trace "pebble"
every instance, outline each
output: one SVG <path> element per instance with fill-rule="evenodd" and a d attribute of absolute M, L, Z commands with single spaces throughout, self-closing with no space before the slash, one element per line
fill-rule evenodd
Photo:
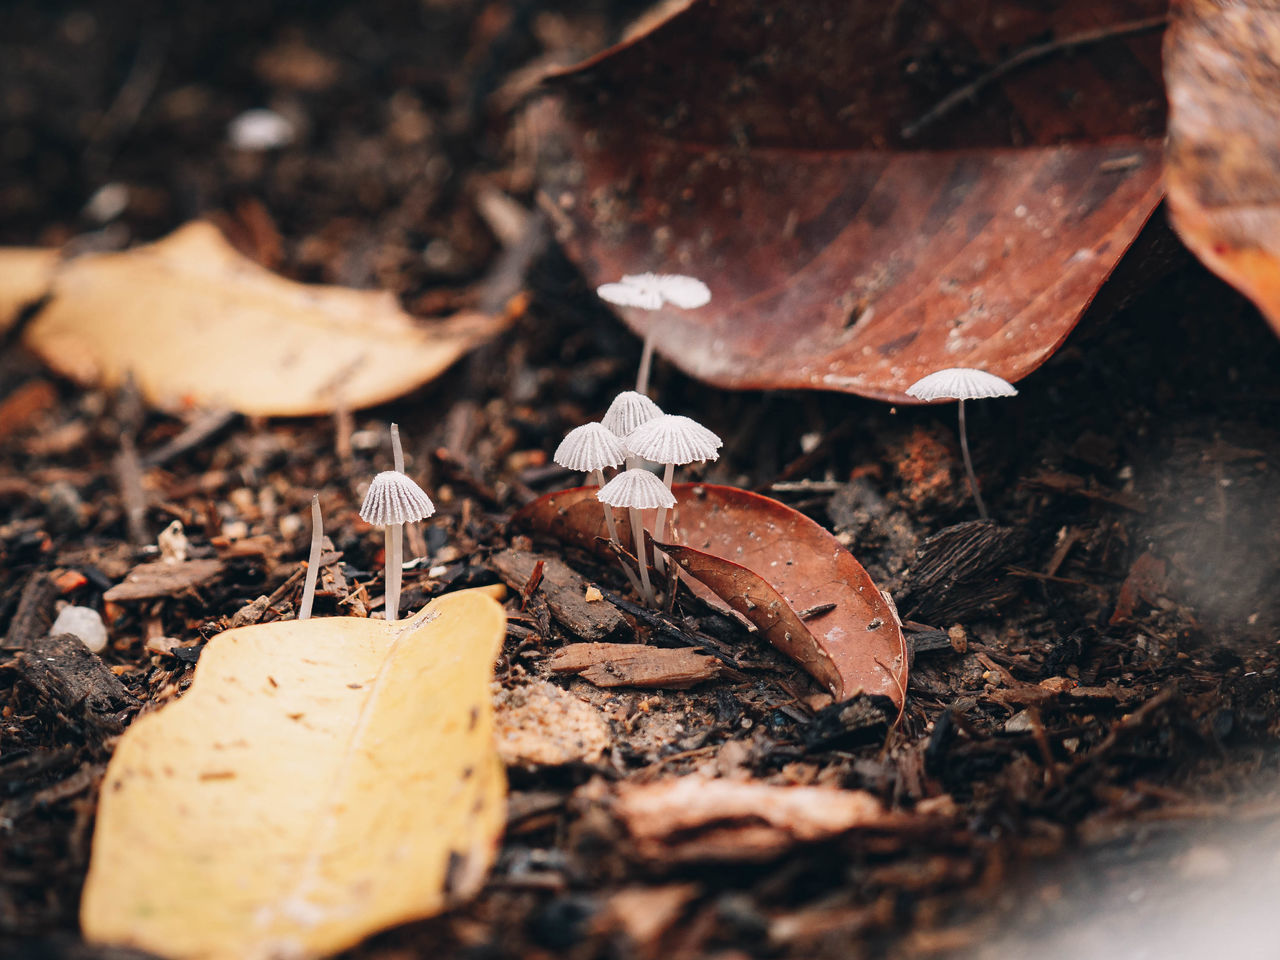
<path fill-rule="evenodd" d="M 99 613 L 91 608 L 79 606 L 66 606 L 59 613 L 51 629 L 51 635 L 70 634 L 76 636 L 91 652 L 100 653 L 106 646 L 108 637 L 106 628 Z"/>

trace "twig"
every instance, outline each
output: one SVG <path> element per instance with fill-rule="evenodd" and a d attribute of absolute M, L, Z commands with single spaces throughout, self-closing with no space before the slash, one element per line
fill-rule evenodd
<path fill-rule="evenodd" d="M 911 139 L 967 101 L 972 101 L 985 88 L 1006 75 L 1028 64 L 1055 54 L 1083 46 L 1163 28 L 1169 19 L 1163 15 L 1121 23 L 1074 34 L 1025 48 L 945 97 L 914 122 L 908 124 L 901 129 L 903 139 Z"/>

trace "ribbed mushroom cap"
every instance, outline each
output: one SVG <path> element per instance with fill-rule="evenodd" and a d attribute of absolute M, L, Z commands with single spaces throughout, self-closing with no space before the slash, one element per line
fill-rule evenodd
<path fill-rule="evenodd" d="M 624 441 L 629 434 L 642 424 L 664 414 L 661 408 L 649 397 L 635 391 L 624 391 L 614 399 L 601 421 L 602 425 Z"/>
<path fill-rule="evenodd" d="M 928 402 L 940 399 L 951 399 L 964 400 L 1010 396 L 1015 396 L 1018 391 L 1012 384 L 1000 377 L 976 368 L 948 368 L 928 375 L 915 382 L 905 392 L 910 396 Z"/>
<path fill-rule="evenodd" d="M 648 421 L 636 428 L 626 439 L 626 447 L 633 454 L 657 463 L 684 465 L 692 462 L 718 459 L 718 449 L 722 444 L 722 439 L 710 430 L 686 416 L 664 414 Z"/>
<path fill-rule="evenodd" d="M 381 472 L 373 478 L 360 511 L 361 518 L 367 523 L 380 526 L 417 521 L 431 516 L 435 511 L 433 503 L 420 486 L 405 474 L 394 470 Z"/>
<path fill-rule="evenodd" d="M 568 433 L 555 452 L 554 461 L 561 466 L 573 470 L 587 473 L 607 467 L 615 467 L 625 462 L 626 450 L 621 439 L 600 423 L 592 422 L 575 428 Z"/>
<path fill-rule="evenodd" d="M 597 499 L 613 507 L 643 509 L 669 508 L 675 505 L 677 499 L 661 480 L 646 470 L 636 468 L 621 472 L 598 490 Z"/>
<path fill-rule="evenodd" d="M 597 294 L 603 299 L 614 304 L 650 310 L 660 309 L 666 302 L 686 310 L 704 306 L 712 297 L 706 284 L 695 278 L 682 275 L 645 273 L 637 275 L 625 275 L 620 282 L 604 284 L 597 288 Z"/>

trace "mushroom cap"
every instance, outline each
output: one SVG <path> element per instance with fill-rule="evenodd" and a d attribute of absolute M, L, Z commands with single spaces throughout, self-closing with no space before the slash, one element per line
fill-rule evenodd
<path fill-rule="evenodd" d="M 648 421 L 636 428 L 626 439 L 626 447 L 633 454 L 657 463 L 684 465 L 692 462 L 718 459 L 718 449 L 722 444 L 721 437 L 687 416 L 665 414 Z"/>
<path fill-rule="evenodd" d="M 572 470 L 588 473 L 608 467 L 616 467 L 626 460 L 626 450 L 621 439 L 600 423 L 592 422 L 575 428 L 567 434 L 556 450 L 553 459 L 557 464 Z"/>
<path fill-rule="evenodd" d="M 647 470 L 634 468 L 619 473 L 597 491 L 597 499 L 613 507 L 643 509 L 669 508 L 675 505 L 676 498 L 663 482 Z"/>
<path fill-rule="evenodd" d="M 701 280 L 685 275 L 644 273 L 636 275 L 624 275 L 620 282 L 604 284 L 597 288 L 597 294 L 603 299 L 614 304 L 650 310 L 656 310 L 668 303 L 683 309 L 693 309 L 704 305 L 712 299 L 709 289 Z"/>
<path fill-rule="evenodd" d="M 624 391 L 613 400 L 601 421 L 604 427 L 623 440 L 640 425 L 656 417 L 663 415 L 661 408 L 649 397 L 635 391 Z"/>
<path fill-rule="evenodd" d="M 417 521 L 431 516 L 435 511 L 433 503 L 419 485 L 404 473 L 392 470 L 378 473 L 371 482 L 359 514 L 366 523 L 380 526 Z"/>
<path fill-rule="evenodd" d="M 940 399 L 964 400 L 997 397 L 1014 396 L 1019 392 L 1012 384 L 1000 377 L 979 369 L 978 368 L 946 368 L 930 374 L 913 383 L 905 392 L 912 397 L 928 402 Z"/>

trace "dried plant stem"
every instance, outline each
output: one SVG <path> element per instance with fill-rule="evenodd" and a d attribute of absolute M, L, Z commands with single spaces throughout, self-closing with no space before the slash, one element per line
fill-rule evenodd
<path fill-rule="evenodd" d="M 390 426 L 390 430 L 393 454 L 394 468 L 397 472 L 404 473 L 404 458 L 397 424 L 393 422 Z"/>
<path fill-rule="evenodd" d="M 985 520 L 989 518 L 988 512 L 980 493 L 978 482 L 972 464 L 967 438 L 965 414 L 965 402 L 962 398 L 959 402 L 958 415 L 961 450 L 970 488 L 981 518 Z"/>
<path fill-rule="evenodd" d="M 620 548 L 622 546 L 619 538 L 612 506 L 602 502 L 606 525 L 611 543 Z M 629 567 L 623 562 L 622 568 L 630 584 L 637 594 L 642 593 L 641 584 Z M 596 470 L 589 475 L 598 488 L 604 485 L 603 470 Z"/>
<path fill-rule="evenodd" d="M 635 508 L 630 508 L 629 516 L 635 542 L 642 585 L 641 594 L 646 604 L 650 606 L 654 605 L 655 600 L 650 579 L 644 539 L 644 534 L 641 511 Z"/>
<path fill-rule="evenodd" d="M 319 570 L 323 536 L 323 524 L 318 494 L 313 496 L 311 503 L 312 533 L 307 569 L 298 617 L 299 620 L 305 620 L 311 617 Z"/>

